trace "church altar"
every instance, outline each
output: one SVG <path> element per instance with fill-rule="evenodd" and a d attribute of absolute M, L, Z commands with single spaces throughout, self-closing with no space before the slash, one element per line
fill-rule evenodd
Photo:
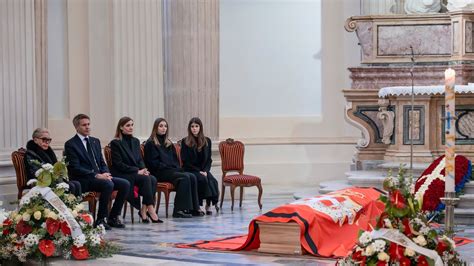
<path fill-rule="evenodd" d="M 433 158 L 444 154 L 445 139 L 444 124 L 444 86 L 415 86 L 413 89 L 415 97 L 413 115 L 411 109 L 411 96 L 412 90 L 411 86 L 382 87 L 378 92 L 380 108 L 377 117 L 381 122 L 381 135 L 383 143 L 388 144 L 383 157 L 384 161 L 406 162 L 410 156 L 410 143 L 413 138 L 414 162 L 431 162 Z M 474 152 L 471 147 L 474 142 L 474 99 L 472 93 L 474 93 L 474 84 L 468 85 L 455 85 L 456 99 L 456 115 L 458 119 L 455 124 L 457 153 L 473 158 Z M 411 136 L 411 127 L 413 127 L 413 136 Z M 413 123 L 411 126 L 411 116 L 413 116 Z"/>

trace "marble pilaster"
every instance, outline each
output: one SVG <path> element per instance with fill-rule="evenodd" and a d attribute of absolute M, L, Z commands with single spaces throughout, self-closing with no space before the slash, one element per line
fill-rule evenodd
<path fill-rule="evenodd" d="M 0 161 L 9 161 L 11 152 L 24 145 L 34 128 L 46 125 L 47 104 L 46 89 L 46 41 L 44 37 L 45 25 L 45 2 L 41 0 L 0 0 L 0 7 L 0 54 L 0 85 L 1 89 L 0 106 L 0 122 L 2 126 L 0 130 Z"/>
<path fill-rule="evenodd" d="M 169 124 L 170 135 L 175 138 L 180 138 L 188 134 L 186 128 L 190 118 L 196 116 L 200 117 L 204 125 L 204 133 L 211 138 L 218 138 L 219 120 L 219 20 L 219 0 L 189 1 L 164 0 L 164 27 L 165 73 L 164 77 L 165 83 L 164 88 L 165 114 Z"/>

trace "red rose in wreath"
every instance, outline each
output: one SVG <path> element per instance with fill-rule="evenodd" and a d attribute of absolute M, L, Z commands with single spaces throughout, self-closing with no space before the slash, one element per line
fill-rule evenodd
<path fill-rule="evenodd" d="M 32 227 L 25 222 L 26 221 L 21 220 L 20 221 L 16 226 L 16 230 L 17 234 L 22 235 L 26 235 L 32 232 Z"/>
<path fill-rule="evenodd" d="M 38 247 L 41 252 L 42 253 L 47 257 L 49 257 L 53 255 L 55 251 L 55 246 L 52 240 L 44 239 L 40 241 Z"/>
<path fill-rule="evenodd" d="M 445 184 L 444 178 L 445 174 L 444 164 L 445 165 L 444 155 L 435 160 L 421 175 L 416 182 L 415 187 L 415 197 L 423 199 L 422 210 L 427 211 L 440 211 L 444 209 L 444 204 L 442 204 L 440 198 L 444 196 Z M 460 155 L 456 155 L 455 160 L 455 188 L 456 192 L 460 192 L 464 187 L 465 183 L 470 179 L 471 173 L 471 162 L 465 157 Z M 439 168 L 440 164 L 442 164 L 443 168 Z"/>
<path fill-rule="evenodd" d="M 77 260 L 84 260 L 89 258 L 89 253 L 86 247 L 87 246 L 76 247 L 78 246 L 73 246 L 72 249 L 72 256 Z"/>

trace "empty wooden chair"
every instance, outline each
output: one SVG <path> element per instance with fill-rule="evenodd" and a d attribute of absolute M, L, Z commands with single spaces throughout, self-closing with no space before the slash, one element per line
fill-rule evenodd
<path fill-rule="evenodd" d="M 263 189 L 261 185 L 261 181 L 260 177 L 244 174 L 244 152 L 245 148 L 243 143 L 239 141 L 235 141 L 232 139 L 228 139 L 219 143 L 219 150 L 221 158 L 222 176 L 222 184 L 220 206 L 222 208 L 225 191 L 225 187 L 230 186 L 231 198 L 231 210 L 233 210 L 234 204 L 234 191 L 236 187 L 240 187 L 240 202 L 239 206 L 242 207 L 243 192 L 243 188 L 246 187 L 256 186 L 259 192 L 258 197 L 258 204 L 261 210 L 262 209 L 261 196 L 262 198 Z M 237 172 L 237 174 L 228 175 L 229 172 Z"/>

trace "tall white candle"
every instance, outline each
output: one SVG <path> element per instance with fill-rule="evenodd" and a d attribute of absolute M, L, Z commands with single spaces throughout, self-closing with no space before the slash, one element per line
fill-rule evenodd
<path fill-rule="evenodd" d="M 455 94 L 454 90 L 455 80 L 455 71 L 450 68 L 445 71 L 445 163 L 445 192 L 455 192 L 455 118 Z"/>

